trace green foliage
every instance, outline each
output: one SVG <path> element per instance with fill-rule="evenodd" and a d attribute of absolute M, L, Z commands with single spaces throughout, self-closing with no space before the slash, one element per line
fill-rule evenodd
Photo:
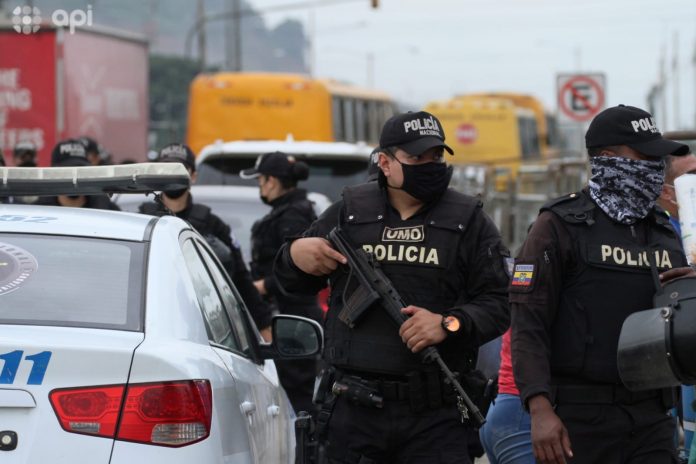
<path fill-rule="evenodd" d="M 154 148 L 159 148 L 169 143 L 184 141 L 186 124 L 189 88 L 191 82 L 199 72 L 199 62 L 176 56 L 170 56 L 151 54 L 149 62 L 149 69 L 150 133 L 155 135 L 153 142 Z"/>

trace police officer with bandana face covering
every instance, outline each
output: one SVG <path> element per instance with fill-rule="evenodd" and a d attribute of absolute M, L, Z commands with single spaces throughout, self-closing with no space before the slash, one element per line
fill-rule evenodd
<path fill-rule="evenodd" d="M 638 108 L 621 105 L 603 111 L 592 121 L 586 134 L 586 143 L 590 157 L 591 176 L 587 189 L 551 201 L 543 207 L 516 259 L 509 291 L 512 317 L 512 356 L 514 375 L 523 402 L 531 414 L 533 447 L 537 461 L 543 463 L 636 463 L 664 464 L 676 462 L 673 421 L 666 413 L 673 403 L 670 389 L 630 392 L 621 384 L 616 363 L 619 336 L 623 321 L 632 313 L 652 307 L 653 297 L 662 282 L 690 273 L 679 238 L 664 211 L 656 203 L 662 188 L 666 155 L 682 156 L 689 151 L 686 145 L 663 139 L 651 115 Z"/>
<path fill-rule="evenodd" d="M 276 258 L 275 276 L 285 292 L 315 292 L 324 287 L 328 276 L 332 293 L 325 321 L 325 347 L 322 358 L 330 368 L 322 378 L 319 395 L 326 397 L 317 418 L 317 430 L 330 463 L 371 464 L 401 463 L 470 462 L 467 439 L 468 424 L 463 424 L 456 407 L 456 397 L 435 366 L 422 363 L 417 353 L 429 346 L 436 346 L 447 364 L 463 376 L 465 385 L 479 346 L 503 333 L 509 322 L 506 287 L 509 281 L 505 265 L 506 248 L 502 245 L 499 232 L 476 199 L 447 188 L 453 171 L 445 161 L 445 151 L 451 153 L 438 119 L 424 111 L 396 115 L 385 123 L 380 139 L 378 180 L 344 188 L 342 200 L 329 207 L 301 238 L 283 246 Z M 352 327 L 338 319 L 349 289 L 355 287 L 344 259 L 324 237 L 338 224 L 353 244 L 371 253 L 408 306 L 401 311 L 410 318 L 399 328 L 376 302 Z"/>

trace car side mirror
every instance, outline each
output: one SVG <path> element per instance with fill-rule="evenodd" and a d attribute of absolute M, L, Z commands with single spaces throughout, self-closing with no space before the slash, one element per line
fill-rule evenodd
<path fill-rule="evenodd" d="M 323 344 L 323 332 L 321 326 L 316 322 L 310 319 L 298 316 L 286 315 L 278 315 L 273 317 L 272 324 L 272 343 L 270 344 L 261 346 L 261 353 L 264 359 L 297 359 L 310 358 L 315 356 L 321 351 Z"/>

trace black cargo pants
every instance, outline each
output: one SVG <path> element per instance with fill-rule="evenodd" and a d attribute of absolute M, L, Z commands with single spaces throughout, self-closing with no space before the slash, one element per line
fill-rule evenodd
<path fill-rule="evenodd" d="M 329 464 L 470 464 L 467 442 L 467 428 L 462 424 L 458 410 L 454 405 L 444 405 L 438 408 L 426 409 L 418 413 L 413 413 L 408 400 L 385 400 L 383 408 L 354 405 L 340 395 L 336 401 L 327 429 L 326 452 Z"/>

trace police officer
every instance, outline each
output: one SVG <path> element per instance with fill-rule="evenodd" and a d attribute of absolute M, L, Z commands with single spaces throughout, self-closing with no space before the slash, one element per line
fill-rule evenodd
<path fill-rule="evenodd" d="M 161 202 L 145 202 L 139 206 L 139 211 L 144 214 L 159 216 L 173 214 L 182 219 L 189 222 L 198 233 L 204 237 L 225 267 L 234 284 L 247 305 L 254 320 L 262 335 L 269 342 L 271 337 L 270 328 L 271 317 L 269 309 L 262 301 L 252 282 L 249 272 L 244 263 L 240 248 L 232 239 L 231 228 L 217 216 L 212 213 L 209 207 L 194 202 L 189 188 L 162 192 Z M 195 168 L 195 156 L 188 146 L 177 143 L 165 146 L 160 152 L 156 161 L 161 162 L 177 162 L 183 164 L 187 169 L 191 177 L 191 183 L 195 182 L 196 175 Z"/>
<path fill-rule="evenodd" d="M 106 195 L 60 195 L 51 197 L 40 197 L 36 204 L 59 206 L 113 210 L 119 211 L 121 209 Z M 67 139 L 58 143 L 52 151 L 51 158 L 51 167 L 79 167 L 90 166 L 84 146 L 79 139 Z"/>
<path fill-rule="evenodd" d="M 32 142 L 22 141 L 15 145 L 13 152 L 13 157 L 14 165 L 18 167 L 37 167 L 37 148 Z"/>
<path fill-rule="evenodd" d="M 536 459 L 542 463 L 671 463 L 675 461 L 674 422 L 666 413 L 672 402 L 671 390 L 628 391 L 620 382 L 617 366 L 617 346 L 622 323 L 629 314 L 652 307 L 653 296 L 661 283 L 690 272 L 678 237 L 663 210 L 655 205 L 663 184 L 665 155 L 681 156 L 688 152 L 688 146 L 663 138 L 650 114 L 639 108 L 620 105 L 605 110 L 596 116 L 587 130 L 586 137 L 591 173 L 588 188 L 552 201 L 543 207 L 516 259 L 510 287 L 512 322 L 512 357 L 514 374 L 521 398 L 531 415 L 532 443 Z"/>
<path fill-rule="evenodd" d="M 95 166 L 104 165 L 109 165 L 113 164 L 110 158 L 110 154 L 93 138 L 86 136 L 79 137 L 79 139 L 85 147 L 87 154 L 87 158 L 90 163 Z"/>
<path fill-rule="evenodd" d="M 285 291 L 299 292 L 316 291 L 330 278 L 331 296 L 325 323 L 324 361 L 335 368 L 334 379 L 321 380 L 338 395 L 328 397 L 317 418 L 317 428 L 330 463 L 403 463 L 468 462 L 467 432 L 471 428 L 462 422 L 455 404 L 456 398 L 435 366 L 422 363 L 417 353 L 429 346 L 436 346 L 451 369 L 463 375 L 473 368 L 478 346 L 502 334 L 509 324 L 507 293 L 508 276 L 503 262 L 508 253 L 494 224 L 482 210 L 479 200 L 448 188 L 452 170 L 445 162 L 444 151 L 453 152 L 445 143 L 445 135 L 437 118 L 424 111 L 396 115 L 386 122 L 380 135 L 379 180 L 344 188 L 343 199 L 327 209 L 302 238 L 284 246 L 277 258 L 275 272 L 279 283 Z M 338 224 L 355 245 L 371 252 L 408 306 L 401 312 L 410 317 L 399 329 L 378 303 L 372 305 L 352 329 L 338 318 L 353 283 L 350 279 L 345 260 L 324 237 Z"/>
<path fill-rule="evenodd" d="M 308 200 L 306 191 L 297 187 L 298 181 L 308 179 L 309 169 L 307 164 L 281 152 L 259 155 L 254 167 L 240 172 L 242 178 L 257 178 L 262 201 L 273 208 L 270 212 L 253 224 L 251 236 L 252 254 L 251 270 L 256 288 L 272 306 L 281 313 L 299 315 L 321 321 L 322 315 L 315 296 L 311 295 L 287 295 L 279 291 L 272 272 L 275 255 L 288 238 L 298 236 L 307 229 L 316 218 L 312 203 Z M 276 362 L 280 380 L 292 404 L 296 411 L 313 411 L 312 401 L 313 387 L 316 374 L 316 362 L 312 360 L 302 360 L 290 361 L 284 360 Z"/>

